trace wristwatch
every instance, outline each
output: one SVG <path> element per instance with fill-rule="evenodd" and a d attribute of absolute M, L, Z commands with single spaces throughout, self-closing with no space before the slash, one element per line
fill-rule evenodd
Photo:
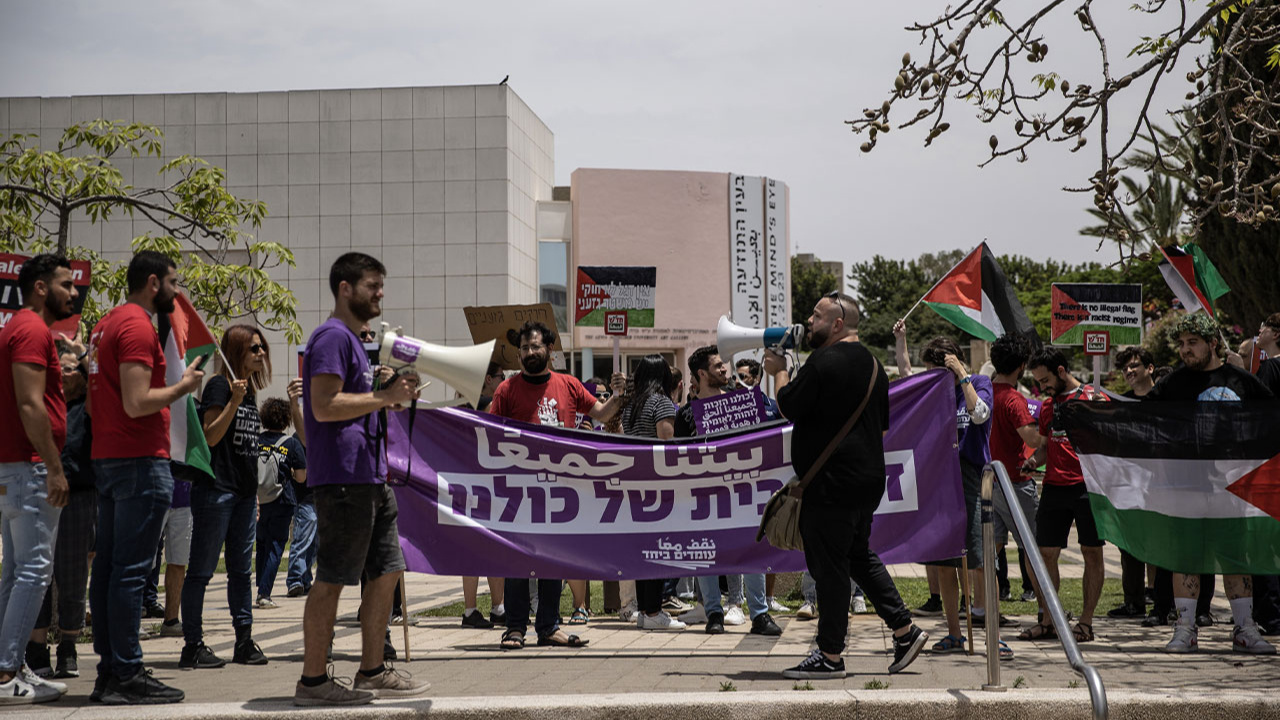
<path fill-rule="evenodd" d="M 959 384 L 963 385 L 970 384 L 971 380 L 970 376 L 966 376 L 960 380 Z"/>

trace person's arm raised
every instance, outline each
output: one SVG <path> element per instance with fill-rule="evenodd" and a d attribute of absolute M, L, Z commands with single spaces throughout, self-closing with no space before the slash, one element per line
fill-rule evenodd
<path fill-rule="evenodd" d="M 313 415 L 319 422 L 339 422 L 358 418 L 388 407 L 406 405 L 416 399 L 418 392 L 416 377 L 409 375 L 397 376 L 393 382 L 383 389 L 366 393 L 350 393 L 342 391 L 343 378 L 333 374 L 319 374 L 310 377 L 311 389 L 310 396 Z"/>
<path fill-rule="evenodd" d="M 181 380 L 173 385 L 159 388 L 151 388 L 152 368 L 144 363 L 132 362 L 122 363 L 120 367 L 120 378 L 123 409 L 128 417 L 135 418 L 144 417 L 159 412 L 182 396 L 193 392 L 199 385 L 205 373 L 195 368 L 203 359 L 198 357 L 184 371 Z"/>

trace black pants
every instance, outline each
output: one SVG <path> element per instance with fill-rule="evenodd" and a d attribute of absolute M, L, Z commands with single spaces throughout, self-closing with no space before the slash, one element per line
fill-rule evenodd
<path fill-rule="evenodd" d="M 894 631 L 911 624 L 911 616 L 880 559 L 868 546 L 874 507 L 854 509 L 804 502 L 800 517 L 800 528 L 808 570 L 815 580 L 818 605 L 822 608 L 838 608 L 839 612 L 822 612 L 818 621 L 817 645 L 824 653 L 839 654 L 843 652 L 848 628 L 848 616 L 844 610 L 848 605 L 852 590 L 851 579 L 861 587 L 883 621 Z"/>
<path fill-rule="evenodd" d="M 1145 562 L 1122 549 L 1121 554 L 1122 576 L 1122 589 L 1125 604 L 1140 609 L 1145 609 L 1146 604 L 1145 597 Z"/>
<path fill-rule="evenodd" d="M 1157 568 L 1155 591 L 1155 600 L 1152 613 L 1165 616 L 1175 608 L 1172 579 L 1173 572 L 1162 568 Z M 1211 601 L 1216 587 L 1216 576 L 1212 574 L 1203 574 L 1199 576 L 1201 583 L 1196 612 L 1197 616 L 1209 614 Z"/>
<path fill-rule="evenodd" d="M 665 580 L 659 579 L 655 580 L 636 580 L 636 594 L 638 611 L 651 615 L 658 613 L 661 609 Z"/>

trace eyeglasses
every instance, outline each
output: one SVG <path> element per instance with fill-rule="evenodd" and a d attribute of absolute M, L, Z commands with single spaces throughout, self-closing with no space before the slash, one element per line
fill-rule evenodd
<path fill-rule="evenodd" d="M 739 373 L 737 377 L 743 382 L 747 382 L 753 380 L 753 376 L 749 373 Z"/>
<path fill-rule="evenodd" d="M 372 331 L 362 331 L 358 334 L 361 341 L 373 341 L 375 338 L 375 333 Z"/>
<path fill-rule="evenodd" d="M 261 352 L 265 352 L 268 348 L 264 345 L 255 343 L 249 346 L 249 351 L 254 354 Z"/>
<path fill-rule="evenodd" d="M 825 298 L 831 300 L 839 307 L 842 321 L 845 319 L 845 311 L 842 303 L 840 299 L 840 294 L 838 290 L 834 290 L 822 296 Z"/>

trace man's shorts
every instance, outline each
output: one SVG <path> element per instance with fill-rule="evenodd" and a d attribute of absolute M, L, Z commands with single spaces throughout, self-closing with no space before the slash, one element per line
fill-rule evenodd
<path fill-rule="evenodd" d="M 393 491 L 385 484 L 349 484 L 345 485 L 321 485 L 314 489 L 317 522 L 316 541 L 316 581 L 351 586 L 358 584 L 363 573 L 370 579 L 406 569 L 399 541 L 397 523 L 398 507 Z"/>
<path fill-rule="evenodd" d="M 1076 526 L 1080 547 L 1102 547 L 1105 541 L 1100 539 L 1092 512 L 1085 483 L 1081 482 L 1070 486 L 1044 485 L 1036 518 L 1036 537 L 1038 546 L 1066 548 L 1073 520 Z"/>
<path fill-rule="evenodd" d="M 1007 545 L 1009 534 L 1015 527 L 1008 501 L 998 482 L 993 490 L 993 542 L 998 548 Z M 1012 483 L 1016 499 L 1028 523 L 1032 537 L 1024 539 L 1027 546 L 1036 546 L 1037 518 L 1038 502 L 1035 480 L 1028 480 Z"/>
<path fill-rule="evenodd" d="M 966 522 L 965 533 L 967 565 L 970 570 L 983 567 L 981 502 L 981 468 L 961 458 L 960 463 Z M 962 564 L 961 557 L 923 563 L 928 566 L 961 568 Z"/>
<path fill-rule="evenodd" d="M 180 508 L 170 508 L 166 515 L 163 533 L 165 563 L 185 567 L 189 564 L 193 524 L 191 507 Z"/>

